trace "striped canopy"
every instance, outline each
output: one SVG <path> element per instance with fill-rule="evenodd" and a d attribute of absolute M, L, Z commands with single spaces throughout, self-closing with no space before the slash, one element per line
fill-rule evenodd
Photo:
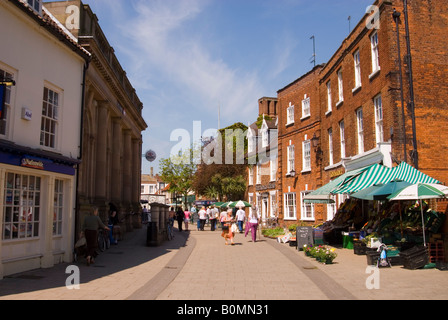
<path fill-rule="evenodd" d="M 369 167 L 361 174 L 346 181 L 332 191 L 333 194 L 354 193 L 378 184 L 386 184 L 394 180 L 401 180 L 412 184 L 419 183 L 434 183 L 436 184 L 441 183 L 437 180 L 432 178 L 421 172 L 404 162 L 402 162 L 398 167 L 390 168 L 377 164 L 373 165 Z"/>
<path fill-rule="evenodd" d="M 379 164 L 376 164 L 369 167 L 361 174 L 343 183 L 339 187 L 331 192 L 337 194 L 352 193 L 357 192 L 361 190 L 365 189 L 374 185 L 387 183 L 393 179 L 393 169 L 383 166 Z"/>

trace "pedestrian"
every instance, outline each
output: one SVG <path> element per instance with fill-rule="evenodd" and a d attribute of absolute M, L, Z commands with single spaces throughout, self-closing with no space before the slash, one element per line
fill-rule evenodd
<path fill-rule="evenodd" d="M 173 207 L 170 207 L 169 215 L 168 216 L 170 225 L 173 227 L 174 223 L 174 219 L 175 219 L 176 212 L 175 212 Z"/>
<path fill-rule="evenodd" d="M 104 225 L 104 224 L 98 215 L 98 207 L 94 206 L 92 210 L 91 214 L 85 217 L 82 226 L 82 230 L 86 239 L 87 250 L 86 255 L 87 264 L 88 266 L 92 263 L 94 263 L 95 251 L 98 245 L 98 229 L 104 229 L 110 231 L 110 228 Z"/>
<path fill-rule="evenodd" d="M 225 245 L 228 245 L 228 240 L 230 240 L 231 241 L 231 245 L 234 245 L 234 234 L 232 230 L 232 225 L 234 221 L 233 217 L 232 216 L 232 209 L 228 209 L 227 214 L 227 216 L 223 219 L 222 224 L 222 235 L 221 235 L 225 240 Z"/>
<path fill-rule="evenodd" d="M 185 226 L 185 230 L 188 231 L 189 224 L 191 216 L 191 212 L 187 210 L 189 209 L 187 207 L 186 210 L 184 212 L 185 217 L 184 220 Z"/>
<path fill-rule="evenodd" d="M 190 211 L 191 213 L 191 223 L 195 223 L 194 222 L 195 217 L 197 220 L 197 214 L 198 216 L 197 210 L 195 205 L 194 204 Z"/>
<path fill-rule="evenodd" d="M 148 223 L 148 210 L 146 206 L 146 205 L 143 206 L 142 217 L 142 223 L 144 224 Z"/>
<path fill-rule="evenodd" d="M 256 235 L 258 227 L 259 219 L 259 217 L 256 211 L 254 209 L 249 215 L 248 223 L 248 227 L 246 227 L 246 228 L 245 234 L 246 238 L 249 231 L 250 230 L 252 236 L 252 240 L 255 244 L 256 240 Z"/>
<path fill-rule="evenodd" d="M 209 216 L 211 227 L 211 231 L 215 231 L 216 225 L 217 220 L 219 211 L 218 210 L 215 206 L 216 205 L 213 205 L 211 210 L 210 211 L 210 218 Z"/>
<path fill-rule="evenodd" d="M 244 210 L 240 207 L 236 214 L 236 216 L 238 227 L 240 233 L 243 233 L 243 225 L 246 219 L 246 214 Z"/>
<path fill-rule="evenodd" d="M 179 232 L 182 232 L 183 228 L 182 228 L 184 221 L 185 215 L 183 210 L 182 207 L 178 207 L 176 213 L 176 219 L 178 222 L 178 228 Z"/>
<path fill-rule="evenodd" d="M 114 231 L 116 230 L 115 228 L 116 226 L 119 227 L 119 221 L 118 216 L 116 211 L 112 211 L 109 217 L 108 224 L 109 229 L 110 227 L 109 236 L 111 245 L 112 244 L 118 244 L 118 242 L 115 236 Z"/>
<path fill-rule="evenodd" d="M 204 227 L 206 222 L 207 217 L 207 213 L 205 207 L 203 206 L 199 212 L 199 218 L 198 223 L 199 221 L 199 226 L 198 230 L 204 231 Z"/>

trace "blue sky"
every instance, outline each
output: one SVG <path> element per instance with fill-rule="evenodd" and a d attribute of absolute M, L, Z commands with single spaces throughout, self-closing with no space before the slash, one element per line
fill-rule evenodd
<path fill-rule="evenodd" d="M 150 127 L 143 133 L 143 151 L 153 149 L 159 157 L 153 164 L 143 160 L 142 173 L 149 173 L 151 165 L 158 171 L 158 160 L 169 157 L 171 148 L 179 142 L 170 142 L 170 135 L 176 129 L 185 129 L 193 135 L 193 121 L 201 121 L 202 132 L 218 127 L 218 105 L 221 110 L 220 124 L 222 128 L 239 121 L 245 124 L 254 122 L 258 114 L 258 99 L 265 96 L 276 97 L 277 91 L 312 69 L 313 42 L 309 39 L 314 34 L 316 42 L 317 63 L 324 63 L 329 59 L 349 34 L 349 15 L 352 29 L 361 20 L 372 0 L 83 0 L 84 4 L 89 4 L 99 19 L 99 23 L 144 105 L 143 117 Z"/>

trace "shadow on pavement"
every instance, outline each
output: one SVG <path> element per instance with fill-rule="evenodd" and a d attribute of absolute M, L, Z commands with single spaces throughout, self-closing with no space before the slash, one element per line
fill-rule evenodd
<path fill-rule="evenodd" d="M 50 289 L 54 288 L 65 287 L 67 278 L 72 274 L 66 272 L 67 266 L 78 266 L 80 271 L 80 283 L 81 285 L 103 277 L 109 276 L 115 273 L 124 271 L 160 257 L 174 250 L 178 250 L 185 246 L 189 237 L 189 232 L 178 232 L 175 228 L 175 236 L 173 240 L 169 241 L 164 241 L 159 247 L 146 247 L 146 228 L 141 228 L 125 235 L 125 239 L 117 245 L 113 245 L 107 250 L 96 257 L 94 264 L 87 266 L 84 257 L 80 257 L 76 263 L 62 263 L 48 269 L 39 269 L 8 276 L 0 281 L 0 297 L 4 296 L 37 291 Z"/>

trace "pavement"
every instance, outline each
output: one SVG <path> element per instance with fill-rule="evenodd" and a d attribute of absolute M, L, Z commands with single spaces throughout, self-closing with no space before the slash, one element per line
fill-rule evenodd
<path fill-rule="evenodd" d="M 84 259 L 74 264 L 61 264 L 49 269 L 40 269 L 10 276 L 0 281 L 0 300 L 150 300 L 191 301 L 214 300 L 240 301 L 259 300 L 269 301 L 282 300 L 448 300 L 448 273 L 435 269 L 407 270 L 400 266 L 375 270 L 368 268 L 366 257 L 353 254 L 353 250 L 337 248 L 338 255 L 334 264 L 326 265 L 317 262 L 287 244 L 282 244 L 272 239 L 262 237 L 255 243 L 243 234 L 236 234 L 234 246 L 226 246 L 220 231 L 199 231 L 175 232 L 175 238 L 157 247 L 146 247 L 146 228 L 127 233 L 124 240 L 98 256 L 94 265 L 86 266 Z M 66 284 L 72 285 L 72 266 L 79 268 L 80 289 L 69 289 Z"/>

